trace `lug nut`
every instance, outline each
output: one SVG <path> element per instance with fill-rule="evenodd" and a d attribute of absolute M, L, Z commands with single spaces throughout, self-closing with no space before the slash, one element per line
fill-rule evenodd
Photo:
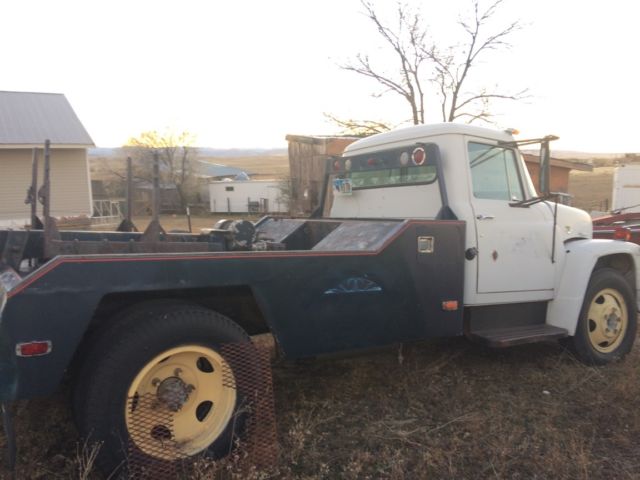
<path fill-rule="evenodd" d="M 161 382 L 162 381 L 158 378 L 154 378 L 151 383 L 153 385 L 151 386 L 157 387 Z"/>
<path fill-rule="evenodd" d="M 179 377 L 182 372 L 182 369 L 178 368 L 177 367 L 174 371 L 174 376 Z"/>

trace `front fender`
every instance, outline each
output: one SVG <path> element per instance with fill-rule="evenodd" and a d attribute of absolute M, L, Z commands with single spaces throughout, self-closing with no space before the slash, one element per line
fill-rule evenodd
<path fill-rule="evenodd" d="M 637 289 L 640 285 L 640 246 L 636 244 L 614 240 L 600 240 L 587 239 L 568 242 L 564 245 L 566 253 L 564 264 L 557 281 L 554 299 L 549 302 L 547 309 L 547 324 L 566 329 L 570 335 L 574 335 L 583 301 L 592 272 L 598 260 L 603 257 L 616 254 L 628 255 L 633 261 L 636 278 L 636 303 L 639 297 Z M 640 311 L 640 303 L 635 306 Z"/>

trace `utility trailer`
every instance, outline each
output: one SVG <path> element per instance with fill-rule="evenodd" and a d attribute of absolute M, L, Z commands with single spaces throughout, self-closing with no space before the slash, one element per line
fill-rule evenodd
<path fill-rule="evenodd" d="M 0 398 L 9 443 L 14 446 L 9 407 L 16 400 L 52 394 L 67 373 L 73 385 L 72 406 L 81 434 L 102 445 L 97 463 L 109 473 L 124 462 L 129 444 L 151 459 L 168 460 L 157 448 L 168 439 L 174 440 L 181 456 L 225 455 L 242 429 L 237 421 L 244 393 L 233 388 L 239 365 L 224 352 L 227 345 L 247 344 L 252 335 L 271 333 L 283 357 L 294 359 L 438 337 L 462 336 L 496 347 L 561 339 L 587 364 L 606 364 L 628 354 L 635 339 L 640 246 L 628 242 L 593 239 L 591 219 L 585 212 L 556 203 L 548 189 L 549 143 L 554 137 L 517 142 L 511 133 L 457 124 L 415 126 L 362 139 L 349 146 L 342 157 L 329 160 L 320 208 L 309 218 L 263 218 L 257 222 L 226 221 L 201 234 L 169 234 L 154 219 L 144 233 L 135 232 L 129 218 L 120 232 L 58 232 L 45 204 L 43 229 L 0 232 L 2 258 L 0 318 Z M 537 196 L 517 146 L 541 143 L 541 196 Z M 169 413 L 175 428 L 134 429 L 131 418 L 144 407 L 147 397 L 155 413 Z"/>
<path fill-rule="evenodd" d="M 635 243 L 640 244 L 640 197 L 639 193 L 640 183 L 640 165 L 632 164 L 630 165 L 622 165 L 615 168 L 613 178 L 612 201 L 612 208 L 610 214 L 597 217 L 593 219 L 594 233 L 594 238 L 611 239 L 621 239 Z"/>

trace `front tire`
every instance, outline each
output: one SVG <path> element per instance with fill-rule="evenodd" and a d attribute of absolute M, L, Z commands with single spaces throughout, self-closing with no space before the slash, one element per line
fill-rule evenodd
<path fill-rule="evenodd" d="M 242 418 L 236 414 L 242 400 L 235 384 L 238 359 L 225 358 L 223 346 L 242 343 L 249 346 L 251 340 L 239 326 L 223 315 L 195 306 L 181 306 L 135 322 L 124 322 L 125 329 L 101 338 L 95 348 L 105 354 L 94 362 L 78 396 L 79 410 L 77 414 L 81 433 L 92 442 L 101 444 L 97 464 L 108 474 L 125 465 L 129 457 L 151 462 L 171 461 L 203 454 L 215 458 L 223 457 L 231 451 L 235 437 L 242 431 Z"/>
<path fill-rule="evenodd" d="M 574 350 L 580 359 L 585 363 L 595 365 L 603 365 L 621 359 L 631 350 L 636 336 L 637 326 L 637 318 L 635 294 L 630 285 L 619 271 L 609 268 L 602 268 L 593 272 L 585 296 L 575 334 L 571 341 Z"/>

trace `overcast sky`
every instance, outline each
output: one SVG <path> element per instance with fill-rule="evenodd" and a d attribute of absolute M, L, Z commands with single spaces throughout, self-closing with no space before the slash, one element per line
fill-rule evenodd
<path fill-rule="evenodd" d="M 217 147 L 281 147 L 286 134 L 336 134 L 336 129 L 322 117 L 325 111 L 340 117 L 365 118 L 398 123 L 410 116 L 401 99 L 391 96 L 376 99 L 370 95 L 380 91 L 376 84 L 335 66 L 362 51 L 384 60 L 376 32 L 364 17 L 358 0 L 287 1 L 143 0 L 75 1 L 67 0 L 0 0 L 0 90 L 63 92 L 98 146 L 118 146 L 143 130 L 171 128 L 196 133 L 198 145 Z M 508 0 L 496 20 L 497 26 L 519 17 L 526 27 L 511 38 L 512 49 L 491 54 L 476 72 L 477 83 L 513 91 L 528 88 L 532 97 L 524 103 L 495 105 L 497 127 L 518 127 L 522 138 L 552 133 L 561 137 L 555 148 L 597 152 L 640 152 L 640 32 L 640 0 Z M 419 3 L 434 38 L 449 41 L 461 40 L 455 18 L 468 10 L 472 0 L 424 1 Z M 437 105 L 431 102 L 432 120 L 437 120 Z"/>

